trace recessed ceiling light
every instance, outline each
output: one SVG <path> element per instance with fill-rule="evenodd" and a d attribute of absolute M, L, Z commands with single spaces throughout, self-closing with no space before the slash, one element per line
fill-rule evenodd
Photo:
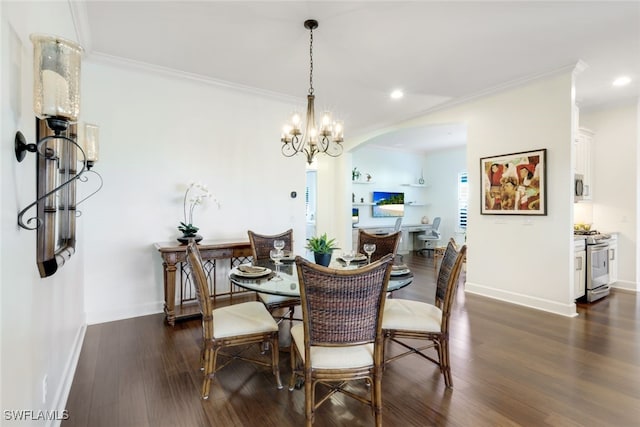
<path fill-rule="evenodd" d="M 398 89 L 392 91 L 390 95 L 391 98 L 394 99 L 399 99 L 403 98 L 404 94 L 402 90 Z"/>
<path fill-rule="evenodd" d="M 615 86 L 624 86 L 630 83 L 631 82 L 631 78 L 627 76 L 622 76 L 615 79 L 612 84 Z"/>

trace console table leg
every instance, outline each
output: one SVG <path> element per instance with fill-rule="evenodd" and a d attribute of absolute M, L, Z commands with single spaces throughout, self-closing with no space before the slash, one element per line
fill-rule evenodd
<path fill-rule="evenodd" d="M 176 270 L 176 264 L 165 263 L 164 273 L 165 306 L 164 310 L 165 312 L 166 322 L 171 326 L 175 326 L 176 317 L 175 314 L 175 292 Z"/>

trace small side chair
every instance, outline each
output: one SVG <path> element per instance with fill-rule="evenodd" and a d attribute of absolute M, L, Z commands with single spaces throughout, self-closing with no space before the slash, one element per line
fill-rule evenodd
<path fill-rule="evenodd" d="M 195 280 L 196 294 L 202 316 L 202 336 L 201 365 L 204 375 L 201 391 L 201 399 L 208 399 L 211 385 L 217 371 L 221 369 L 233 360 L 239 359 L 270 367 L 276 380 L 276 385 L 279 390 L 282 386 L 279 369 L 279 338 L 278 325 L 262 303 L 255 301 L 232 305 L 214 309 L 210 295 L 201 257 L 196 242 L 190 242 L 187 247 L 187 260 Z M 219 350 L 227 347 L 242 346 L 255 343 L 263 347 L 265 342 L 269 342 L 271 346 L 271 363 L 261 360 L 244 357 L 237 354 L 231 356 L 228 362 L 218 368 L 217 363 Z"/>
<path fill-rule="evenodd" d="M 341 270 L 333 269 L 312 263 L 300 257 L 296 257 L 302 304 L 303 322 L 291 328 L 292 343 L 291 358 L 292 374 L 288 390 L 293 390 L 297 378 L 304 380 L 306 426 L 312 426 L 316 409 L 338 391 L 372 407 L 376 426 L 382 426 L 382 390 L 381 381 L 383 366 L 383 352 L 384 342 L 381 327 L 381 318 L 386 298 L 386 292 L 391 270 L 393 257 L 389 254 L 378 261 L 357 269 Z M 365 379 L 369 387 L 370 397 L 344 387 L 348 382 Z M 319 382 L 330 387 L 329 393 L 316 401 L 316 387 Z"/>
<path fill-rule="evenodd" d="M 399 231 L 384 235 L 379 235 L 371 234 L 361 229 L 360 228 L 358 235 L 358 241 L 357 248 L 359 253 L 364 253 L 363 245 L 367 243 L 376 243 L 376 249 L 371 258 L 372 262 L 379 260 L 388 254 L 396 255 L 401 236 L 401 232 Z"/>
<path fill-rule="evenodd" d="M 293 251 L 293 230 L 291 229 L 276 235 L 270 235 L 258 234 L 251 230 L 247 230 L 252 251 L 252 257 L 254 261 L 266 260 L 270 259 L 270 250 L 274 249 L 273 242 L 276 240 L 283 240 L 285 244 L 284 250 L 289 251 Z M 284 308 L 288 311 L 279 319 L 282 320 L 288 313 L 290 321 L 293 319 L 295 307 L 300 305 L 300 298 L 293 298 L 275 295 L 260 293 L 256 293 L 259 299 L 272 314 L 276 309 Z"/>
<path fill-rule="evenodd" d="M 450 239 L 444 254 L 437 279 L 437 286 L 435 300 L 435 305 L 423 302 L 403 299 L 388 299 L 384 310 L 382 327 L 386 342 L 393 341 L 407 350 L 393 357 L 385 358 L 385 364 L 410 354 L 416 354 L 436 364 L 444 376 L 446 387 L 451 388 L 453 386 L 450 363 L 449 350 L 449 321 L 452 307 L 458 285 L 458 280 L 466 252 L 466 244 L 458 250 L 454 240 Z M 427 340 L 426 345 L 415 349 L 404 340 Z M 437 353 L 435 358 L 423 351 L 434 347 Z"/>

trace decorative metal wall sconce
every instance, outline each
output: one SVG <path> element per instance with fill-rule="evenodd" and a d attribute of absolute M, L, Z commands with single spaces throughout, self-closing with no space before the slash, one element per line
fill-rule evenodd
<path fill-rule="evenodd" d="M 28 144 L 21 132 L 17 132 L 15 139 L 15 152 L 17 160 L 21 162 L 29 151 L 36 153 L 37 171 L 37 199 L 18 214 L 18 223 L 20 227 L 31 230 L 37 230 L 37 263 L 41 277 L 46 277 L 55 273 L 75 252 L 76 206 L 76 181 L 97 161 L 97 128 L 95 146 L 84 149 L 78 144 L 78 128 L 76 124 L 80 109 L 79 105 L 80 69 L 82 49 L 78 44 L 58 37 L 34 34 L 30 37 L 34 47 L 34 110 L 36 117 L 36 143 Z M 23 216 L 35 206 L 37 215 L 23 222 Z M 78 160 L 83 166 L 77 172 Z M 83 157 L 79 160 L 78 153 Z"/>
<path fill-rule="evenodd" d="M 102 177 L 99 173 L 92 169 L 95 164 L 98 160 L 99 155 L 99 128 L 97 125 L 85 123 L 79 124 L 78 141 L 81 148 L 86 156 L 86 170 L 84 174 L 78 176 L 78 180 L 84 183 L 89 181 L 87 174 L 92 173 L 98 180 L 98 188 L 76 203 L 76 207 L 80 204 L 100 191 L 103 185 L 103 181 Z M 76 209 L 76 216 L 81 216 L 82 212 Z"/>

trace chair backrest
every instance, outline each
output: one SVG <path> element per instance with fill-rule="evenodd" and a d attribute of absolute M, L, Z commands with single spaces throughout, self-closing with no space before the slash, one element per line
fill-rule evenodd
<path fill-rule="evenodd" d="M 301 257 L 296 257 L 296 265 L 299 279 L 305 338 L 305 347 L 315 345 L 332 346 L 371 343 L 381 338 L 381 314 L 384 306 L 393 258 L 390 254 L 378 261 L 357 269 L 338 270 L 315 264 Z"/>
<path fill-rule="evenodd" d="M 394 232 L 396 232 L 400 231 L 402 222 L 402 217 L 398 217 L 395 222 L 394 228 Z"/>
<path fill-rule="evenodd" d="M 439 230 L 439 228 L 441 221 L 441 217 L 435 217 L 432 224 L 432 230 L 437 231 Z"/>
<path fill-rule="evenodd" d="M 207 278 L 205 273 L 201 256 L 199 250 L 195 241 L 191 241 L 187 246 L 187 261 L 190 267 L 200 311 L 202 315 L 203 339 L 213 339 L 213 304 L 210 297 Z"/>
<path fill-rule="evenodd" d="M 368 233 L 360 228 L 358 235 L 358 242 L 357 249 L 359 253 L 365 253 L 363 247 L 365 243 L 376 243 L 376 249 L 371 258 L 371 262 L 376 261 L 382 258 L 387 254 L 391 254 L 395 256 L 401 236 L 401 232 L 396 232 L 385 235 L 376 235 Z"/>
<path fill-rule="evenodd" d="M 441 217 L 435 217 L 433 221 L 431 231 L 431 235 L 438 238 L 439 240 L 440 236 L 439 228 L 441 221 Z"/>
<path fill-rule="evenodd" d="M 443 333 L 448 332 L 449 318 L 458 285 L 458 281 L 463 262 L 466 254 L 466 245 L 464 245 L 457 250 L 457 246 L 454 239 L 450 239 L 442 259 L 438 276 L 435 301 L 435 305 L 442 310 L 442 315 L 441 330 Z"/>
<path fill-rule="evenodd" d="M 264 235 L 256 233 L 248 229 L 248 234 L 251 247 L 253 260 L 257 261 L 271 258 L 270 257 L 270 250 L 274 249 L 273 244 L 274 240 L 283 240 L 285 244 L 284 250 L 291 251 L 293 250 L 293 230 L 290 229 L 280 234 L 274 235 Z"/>

